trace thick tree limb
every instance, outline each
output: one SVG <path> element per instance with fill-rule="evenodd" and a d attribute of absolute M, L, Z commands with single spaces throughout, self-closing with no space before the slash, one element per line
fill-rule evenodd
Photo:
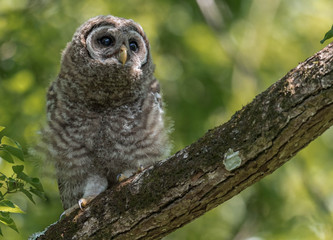
<path fill-rule="evenodd" d="M 159 239 L 234 196 L 267 175 L 273 172 L 333 124 L 333 43 L 299 65 L 284 77 L 255 98 L 252 102 L 239 111 L 226 123 L 208 132 L 196 142 L 163 161 L 135 176 L 130 183 L 122 187 L 116 186 L 99 195 L 84 211 L 78 211 L 49 228 L 40 239 Z"/>

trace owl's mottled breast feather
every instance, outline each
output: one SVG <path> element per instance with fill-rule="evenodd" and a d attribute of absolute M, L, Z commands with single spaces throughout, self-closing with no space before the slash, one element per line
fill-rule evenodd
<path fill-rule="evenodd" d="M 58 90 L 59 86 L 57 81 L 51 85 L 48 94 L 48 99 L 47 104 L 49 128 L 48 131 L 51 148 L 51 155 L 56 158 L 56 162 L 66 168 L 89 167 L 97 167 L 93 165 L 103 165 L 112 176 L 123 171 L 131 169 L 135 169 L 141 165 L 144 166 L 149 165 L 167 155 L 169 150 L 167 142 L 167 135 L 164 125 L 158 83 L 154 82 L 151 90 L 142 98 L 132 103 L 116 107 L 107 108 L 102 112 L 95 112 L 88 110 L 83 106 L 78 105 L 67 98 L 65 94 Z M 92 166 L 84 165 L 87 163 Z"/>

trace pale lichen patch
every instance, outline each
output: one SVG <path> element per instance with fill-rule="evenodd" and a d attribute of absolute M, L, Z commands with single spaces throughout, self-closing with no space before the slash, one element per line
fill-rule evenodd
<path fill-rule="evenodd" d="M 239 151 L 234 152 L 230 147 L 227 152 L 224 154 L 224 158 L 223 163 L 226 169 L 226 170 L 231 171 L 239 167 L 240 166 L 242 162 Z"/>
<path fill-rule="evenodd" d="M 293 95 L 296 93 L 296 88 L 300 87 L 300 84 L 299 83 L 295 83 L 294 80 L 296 79 L 292 78 L 288 78 L 287 80 L 288 84 L 285 88 L 285 94 L 289 93 Z"/>

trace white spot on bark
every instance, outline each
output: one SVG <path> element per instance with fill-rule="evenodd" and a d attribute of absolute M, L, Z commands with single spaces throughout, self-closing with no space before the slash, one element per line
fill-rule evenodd
<path fill-rule="evenodd" d="M 239 151 L 234 152 L 230 147 L 227 152 L 224 154 L 224 158 L 223 163 L 226 169 L 226 170 L 231 171 L 237 168 L 241 165 L 242 161 L 240 157 Z"/>

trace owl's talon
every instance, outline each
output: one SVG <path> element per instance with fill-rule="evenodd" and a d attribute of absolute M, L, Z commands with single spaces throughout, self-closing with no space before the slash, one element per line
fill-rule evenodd
<path fill-rule="evenodd" d="M 117 175 L 117 181 L 120 182 L 121 182 L 127 179 L 129 177 L 127 177 L 123 174 L 121 173 Z"/>
<path fill-rule="evenodd" d="M 89 203 L 97 196 L 88 196 L 90 197 L 82 198 L 78 201 L 79 208 L 83 211 L 84 210 L 84 206 L 85 208 L 88 204 Z"/>
<path fill-rule="evenodd" d="M 83 211 L 83 206 L 87 205 L 86 204 L 86 199 L 82 198 L 78 201 L 78 204 L 81 210 Z"/>
<path fill-rule="evenodd" d="M 84 207 L 86 207 L 88 203 L 89 203 L 97 196 L 90 196 L 86 198 L 81 198 L 78 202 L 78 204 L 76 204 L 71 207 L 67 209 L 60 215 L 59 220 L 61 220 L 66 217 L 70 215 L 73 212 L 79 208 L 82 210 L 80 211 L 84 211 Z"/>
<path fill-rule="evenodd" d="M 70 215 L 72 213 L 79 208 L 81 208 L 80 206 L 75 204 L 76 205 L 74 205 L 71 207 L 67 209 L 60 215 L 59 220 L 61 220 L 66 217 Z"/>

